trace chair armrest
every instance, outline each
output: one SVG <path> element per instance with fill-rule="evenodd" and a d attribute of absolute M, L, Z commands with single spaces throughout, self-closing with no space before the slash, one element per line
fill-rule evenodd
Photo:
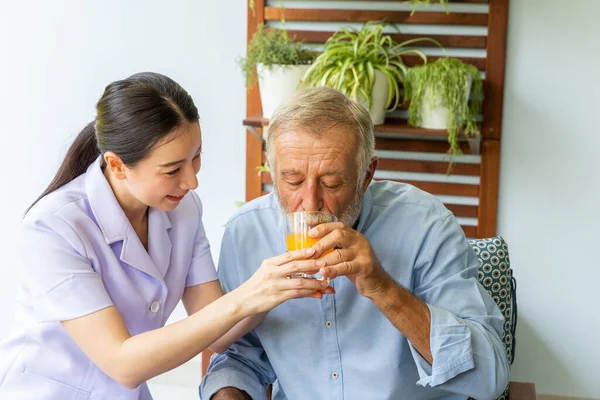
<path fill-rule="evenodd" d="M 515 382 L 511 381 L 509 385 L 509 400 L 536 400 L 537 398 L 535 389 L 535 385 L 533 383 L 525 382 Z"/>

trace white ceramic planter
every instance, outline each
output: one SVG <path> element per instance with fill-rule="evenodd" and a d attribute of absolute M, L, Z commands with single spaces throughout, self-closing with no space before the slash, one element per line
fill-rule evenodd
<path fill-rule="evenodd" d="M 387 78 L 383 72 L 376 70 L 375 73 L 375 80 L 372 92 L 372 103 L 369 112 L 374 125 L 383 124 L 385 119 L 385 108 L 387 100 L 389 88 Z M 367 100 L 360 98 L 359 102 L 363 107 L 367 108 Z"/>
<path fill-rule="evenodd" d="M 259 83 L 260 95 L 263 113 L 263 117 L 270 118 L 273 112 L 277 106 L 296 91 L 304 75 L 308 69 L 309 65 L 273 65 L 270 69 L 261 64 L 257 64 L 257 70 Z"/>
<path fill-rule="evenodd" d="M 435 104 L 441 104 L 441 98 L 439 94 L 433 92 L 431 87 L 425 88 L 425 94 L 421 102 L 421 127 L 431 129 L 438 129 L 445 130 L 447 129 L 448 111 L 447 107 L 442 106 L 430 107 L 431 101 L 430 102 L 431 96 L 438 96 L 435 100 Z M 472 84 L 472 79 L 470 79 L 465 91 L 465 97 L 468 102 Z"/>

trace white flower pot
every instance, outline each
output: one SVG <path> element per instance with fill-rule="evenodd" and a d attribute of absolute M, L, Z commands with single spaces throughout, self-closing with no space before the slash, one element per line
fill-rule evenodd
<path fill-rule="evenodd" d="M 421 102 L 421 127 L 429 129 L 447 130 L 448 112 L 447 107 L 441 106 L 441 96 L 433 91 L 432 87 L 427 87 Z M 465 97 L 468 102 L 472 84 L 472 78 L 470 78 L 465 91 Z M 433 103 L 439 105 L 436 107 L 431 107 L 431 96 L 437 96 Z"/>
<path fill-rule="evenodd" d="M 389 88 L 386 76 L 383 72 L 376 70 L 375 73 L 375 80 L 372 92 L 372 103 L 369 112 L 374 125 L 378 125 L 383 124 L 385 119 L 385 108 L 387 100 Z M 367 101 L 361 96 L 358 102 L 364 107 L 367 108 Z"/>
<path fill-rule="evenodd" d="M 276 107 L 297 90 L 302 78 L 308 69 L 309 65 L 273 65 L 270 69 L 262 64 L 257 64 L 257 71 L 259 83 L 261 101 L 263 113 L 263 117 L 270 118 Z"/>

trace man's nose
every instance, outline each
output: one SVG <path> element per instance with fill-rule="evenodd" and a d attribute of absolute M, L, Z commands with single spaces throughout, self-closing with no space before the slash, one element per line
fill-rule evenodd
<path fill-rule="evenodd" d="M 308 211 L 318 211 L 322 209 L 324 204 L 323 197 L 323 193 L 321 189 L 319 184 L 314 182 L 308 182 L 302 194 L 302 206 L 303 210 Z"/>

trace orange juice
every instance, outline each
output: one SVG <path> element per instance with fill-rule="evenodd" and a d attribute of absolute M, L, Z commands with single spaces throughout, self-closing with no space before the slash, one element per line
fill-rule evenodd
<path fill-rule="evenodd" d="M 301 233 L 290 233 L 286 238 L 287 250 L 289 251 L 298 250 L 302 249 L 309 248 L 315 245 L 320 239 L 310 237 L 305 234 Z M 333 250 L 332 249 L 325 251 L 324 255 L 329 253 Z"/>

